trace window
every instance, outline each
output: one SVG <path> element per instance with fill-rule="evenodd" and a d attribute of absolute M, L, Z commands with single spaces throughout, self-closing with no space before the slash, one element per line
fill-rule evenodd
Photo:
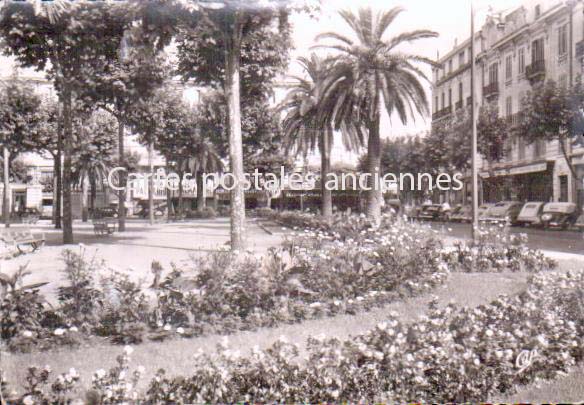
<path fill-rule="evenodd" d="M 509 82 L 512 78 L 512 55 L 508 55 L 506 58 L 505 63 L 506 68 L 505 69 L 505 77 L 507 82 Z"/>
<path fill-rule="evenodd" d="M 534 142 L 534 158 L 539 158 L 544 156 L 546 152 L 546 145 L 545 140 L 539 139 Z"/>
<path fill-rule="evenodd" d="M 441 99 L 441 109 L 444 109 L 445 107 L 445 94 L 443 91 Z"/>
<path fill-rule="evenodd" d="M 558 31 L 558 56 L 564 56 L 567 54 L 568 50 L 568 26 L 569 25 L 565 24 L 559 28 Z"/>
<path fill-rule="evenodd" d="M 518 139 L 518 159 L 521 160 L 525 160 L 526 156 L 526 146 L 525 139 L 521 136 L 519 136 Z"/>
<path fill-rule="evenodd" d="M 513 110 L 512 97 L 510 96 L 506 98 L 506 116 L 509 117 L 513 114 Z"/>
<path fill-rule="evenodd" d="M 543 38 L 540 38 L 532 42 L 532 63 L 534 63 L 545 60 L 544 59 L 544 47 Z"/>
<path fill-rule="evenodd" d="M 452 89 L 449 89 L 448 92 L 448 106 L 451 107 L 452 105 Z"/>
<path fill-rule="evenodd" d="M 540 5 L 536 5 L 535 8 L 535 17 L 537 20 L 541 14 L 541 7 Z"/>
<path fill-rule="evenodd" d="M 520 48 L 518 51 L 518 73 L 520 74 L 524 74 L 525 72 L 525 48 Z"/>
<path fill-rule="evenodd" d="M 449 74 L 452 73 L 453 69 L 453 63 L 452 58 L 450 61 L 449 59 L 448 69 Z"/>
<path fill-rule="evenodd" d="M 489 84 L 493 84 L 498 83 L 498 65 L 499 64 L 495 63 L 491 65 L 489 69 Z"/>
<path fill-rule="evenodd" d="M 560 191 L 560 201 L 558 202 L 568 202 L 568 176 L 564 175 L 560 176 L 559 175 Z"/>
<path fill-rule="evenodd" d="M 434 109 L 435 107 L 435 111 L 436 113 L 439 109 L 439 99 L 437 95 L 435 98 L 435 104 Z"/>
<path fill-rule="evenodd" d="M 465 52 L 463 49 L 463 51 L 459 53 L 459 66 L 462 67 L 465 63 Z"/>
<path fill-rule="evenodd" d="M 459 84 L 458 92 L 459 94 L 458 99 L 461 105 L 462 105 L 463 101 L 463 84 L 461 81 Z"/>

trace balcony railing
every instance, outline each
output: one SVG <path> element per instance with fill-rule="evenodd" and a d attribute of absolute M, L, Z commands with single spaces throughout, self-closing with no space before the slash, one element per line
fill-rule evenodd
<path fill-rule="evenodd" d="M 532 82 L 541 81 L 545 76 L 546 71 L 545 66 L 545 62 L 544 58 L 539 60 L 533 61 L 531 65 L 526 66 L 526 77 Z"/>
<path fill-rule="evenodd" d="M 518 126 L 520 122 L 522 114 L 523 113 L 519 112 L 514 114 L 513 114 L 506 117 L 507 123 L 513 128 Z"/>
<path fill-rule="evenodd" d="M 499 86 L 498 82 L 494 82 L 489 84 L 483 88 L 483 96 L 486 98 L 497 97 L 499 94 Z"/>
<path fill-rule="evenodd" d="M 452 106 L 449 106 L 440 110 L 439 110 L 432 115 L 432 119 L 435 120 L 440 119 L 449 115 L 452 113 Z"/>
<path fill-rule="evenodd" d="M 576 57 L 584 57 L 584 40 L 577 43 L 576 42 L 576 46 L 575 53 Z"/>
<path fill-rule="evenodd" d="M 468 96 L 466 100 L 466 104 L 467 106 L 471 106 L 472 104 L 472 96 Z"/>
<path fill-rule="evenodd" d="M 461 100 L 455 103 L 455 110 L 458 110 L 463 108 L 463 101 Z"/>

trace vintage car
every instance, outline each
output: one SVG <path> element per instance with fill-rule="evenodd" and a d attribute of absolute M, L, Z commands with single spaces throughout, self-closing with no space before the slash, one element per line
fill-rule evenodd
<path fill-rule="evenodd" d="M 527 202 L 522 208 L 517 218 L 517 222 L 520 224 L 530 226 L 539 226 L 543 224 L 541 218 L 545 204 L 544 202 Z"/>
<path fill-rule="evenodd" d="M 423 220 L 448 220 L 451 210 L 444 210 L 443 205 L 439 204 L 432 204 L 430 205 L 424 205 L 421 210 L 417 217 L 418 219 Z"/>
<path fill-rule="evenodd" d="M 485 203 L 481 205 L 480 205 L 478 209 L 478 216 L 479 220 L 481 220 L 487 216 L 489 212 L 489 210 L 496 204 L 490 203 Z M 471 211 L 472 213 L 472 208 Z"/>
<path fill-rule="evenodd" d="M 492 223 L 504 223 L 512 225 L 517 223 L 517 218 L 522 208 L 522 204 L 518 202 L 512 201 L 503 201 L 497 203 L 488 209 L 487 213 L 481 218 L 479 218 L 481 222 Z"/>
<path fill-rule="evenodd" d="M 567 229 L 575 223 L 578 218 L 577 206 L 573 203 L 559 202 L 548 203 L 543 207 L 542 221 L 544 228 L 554 228 Z"/>
<path fill-rule="evenodd" d="M 470 206 L 464 205 L 466 206 L 461 206 L 455 211 L 450 215 L 450 220 L 454 222 L 467 223 L 473 222 L 472 221 L 472 207 Z"/>

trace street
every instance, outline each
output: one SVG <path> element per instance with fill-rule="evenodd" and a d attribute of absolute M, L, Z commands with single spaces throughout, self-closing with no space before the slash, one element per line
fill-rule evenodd
<path fill-rule="evenodd" d="M 584 254 L 584 233 L 573 231 L 566 231 L 546 230 L 534 228 L 518 227 L 511 227 L 511 233 L 524 233 L 528 235 L 528 246 L 535 249 L 548 250 L 567 253 Z M 450 236 L 467 239 L 471 237 L 471 224 L 464 224 L 448 222 L 426 222 L 434 229 L 442 231 Z"/>

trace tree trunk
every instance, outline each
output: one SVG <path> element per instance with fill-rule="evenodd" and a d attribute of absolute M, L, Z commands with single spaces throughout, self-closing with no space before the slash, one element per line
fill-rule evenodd
<path fill-rule="evenodd" d="M 200 170 L 196 172 L 196 179 L 197 201 L 197 210 L 198 212 L 202 212 L 206 207 L 206 201 L 205 190 L 204 192 L 205 185 L 203 181 L 203 174 Z"/>
<path fill-rule="evenodd" d="M 183 166 L 183 162 L 179 161 L 177 165 L 178 169 L 178 174 L 179 178 L 178 185 L 178 207 L 177 211 L 179 220 L 180 219 L 182 219 L 183 209 L 183 184 L 182 180 L 184 175 Z"/>
<path fill-rule="evenodd" d="M 118 191 L 118 228 L 119 232 L 125 232 L 126 228 L 126 209 L 125 205 L 126 199 L 126 185 L 127 173 L 124 171 L 120 171 L 120 182 L 119 186 L 125 189 Z M 122 117 L 117 117 L 118 125 L 118 145 L 119 165 L 122 167 L 126 167 L 125 157 L 124 152 L 124 125 Z"/>
<path fill-rule="evenodd" d="M 90 177 L 90 209 L 92 213 L 95 212 L 95 208 L 97 196 L 97 182 L 95 176 L 96 175 L 94 175 Z"/>
<path fill-rule="evenodd" d="M 10 205 L 9 182 L 9 150 L 5 145 L 3 148 L 3 179 L 4 183 L 3 192 L 3 199 L 2 212 L 4 223 L 7 228 L 10 226 Z"/>
<path fill-rule="evenodd" d="M 150 225 L 154 225 L 154 183 L 153 178 L 154 174 L 153 157 L 153 144 L 152 140 L 149 144 L 148 154 L 149 168 L 150 175 L 148 179 L 148 195 L 149 217 L 149 221 Z"/>
<path fill-rule="evenodd" d="M 239 11 L 235 11 L 235 15 L 232 32 L 226 39 L 226 85 L 225 90 L 228 103 L 229 119 L 229 142 L 230 166 L 235 182 L 233 190 L 231 192 L 231 251 L 239 251 L 245 248 L 244 226 L 245 220 L 245 206 L 243 184 L 244 180 L 241 124 L 240 95 L 240 77 L 241 25 Z"/>
<path fill-rule="evenodd" d="M 332 142 L 330 138 L 332 134 L 330 128 L 328 128 L 322 132 L 322 138 L 320 143 L 321 163 L 321 190 L 322 198 L 321 213 L 324 218 L 330 218 L 332 215 L 332 191 L 326 188 L 326 182 L 328 178 L 328 175 L 331 171 L 330 154 Z"/>
<path fill-rule="evenodd" d="M 380 132 L 380 118 L 378 113 L 375 113 L 373 118 L 369 121 L 368 130 L 368 144 L 367 167 L 367 171 L 370 175 L 367 182 L 367 186 L 372 189 L 367 191 L 367 201 L 366 212 L 367 216 L 375 222 L 379 223 L 381 216 L 381 206 L 382 192 L 376 179 L 380 178 L 381 155 Z"/>
<path fill-rule="evenodd" d="M 82 206 L 82 222 L 86 223 L 88 220 L 88 179 L 87 175 L 84 175 L 82 179 L 82 196 L 81 200 Z"/>
<path fill-rule="evenodd" d="M 63 125 L 64 129 L 63 138 L 63 153 L 64 157 L 63 166 L 63 216 L 62 220 L 63 230 L 63 244 L 74 244 L 73 230 L 72 205 L 72 148 L 73 150 L 72 115 L 71 106 L 72 98 L 71 91 L 66 83 L 63 96 Z"/>
<path fill-rule="evenodd" d="M 54 161 L 54 174 L 56 181 L 53 197 L 53 205 L 55 225 L 55 229 L 62 229 L 62 199 L 63 183 L 62 162 L 63 140 L 63 115 L 59 114 L 57 137 L 57 152 Z"/>

